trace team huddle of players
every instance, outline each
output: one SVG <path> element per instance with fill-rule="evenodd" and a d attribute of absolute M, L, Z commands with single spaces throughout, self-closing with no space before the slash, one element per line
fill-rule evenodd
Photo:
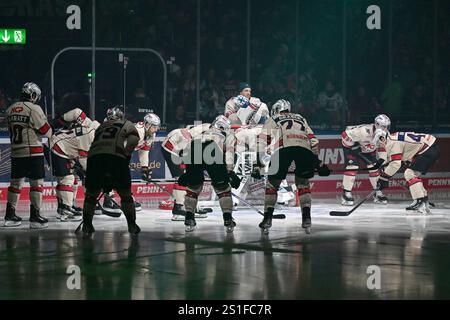
<path fill-rule="evenodd" d="M 73 109 L 49 123 L 38 103 L 42 92 L 35 83 L 25 83 L 20 101 L 8 107 L 7 114 L 11 143 L 11 182 L 9 187 L 4 225 L 8 227 L 19 226 L 22 219 L 16 215 L 16 206 L 26 177 L 30 181 L 30 228 L 46 228 L 48 221 L 40 215 L 44 174 L 44 157 L 50 163 L 57 182 L 56 193 L 58 201 L 57 217 L 61 222 L 83 220 L 83 234 L 90 235 L 95 231 L 92 222 L 100 198 L 114 190 L 120 195 L 121 207 L 116 209 L 111 203 L 103 203 L 111 210 L 122 210 L 127 220 L 129 233 L 136 235 L 141 231 L 136 222 L 136 211 L 141 207 L 132 197 L 129 161 L 133 152 L 138 151 L 143 180 L 151 182 L 151 171 L 148 166 L 150 149 L 160 125 L 160 117 L 150 112 L 141 122 L 134 124 L 125 119 L 123 111 L 120 107 L 109 108 L 104 123 L 90 119 L 79 109 Z M 173 177 L 178 179 L 173 192 L 173 220 L 183 220 L 187 232 L 196 229 L 196 218 L 204 214 L 198 207 L 198 198 L 202 190 L 206 173 L 218 198 L 227 232 L 232 232 L 236 224 L 232 216 L 233 206 L 232 189 L 242 196 L 250 175 L 255 179 L 265 179 L 264 219 L 258 226 L 267 233 L 271 226 L 280 187 L 291 165 L 295 163 L 295 187 L 300 203 L 303 229 L 309 234 L 311 226 L 311 193 L 309 180 L 317 173 L 321 176 L 330 176 L 330 170 L 319 158 L 319 142 L 305 118 L 291 111 L 290 102 L 279 99 L 270 109 L 259 99 L 251 96 L 250 85 L 243 83 L 237 96 L 227 101 L 224 114 L 217 117 L 214 121 L 171 131 L 162 143 L 162 152 Z M 342 205 L 354 205 L 354 200 L 351 191 L 361 162 L 365 163 L 374 192 L 374 201 L 386 204 L 388 200 L 381 190 L 389 186 L 389 179 L 402 168 L 414 202 L 407 209 L 429 215 L 430 211 L 427 194 L 420 178 L 440 156 L 435 136 L 408 132 L 389 133 L 390 119 L 385 115 L 378 115 L 373 124 L 348 127 L 341 135 L 346 164 L 343 182 Z M 74 171 L 84 181 L 85 195 L 83 210 L 74 206 L 77 182 Z M 42 135 L 48 138 L 48 146 L 42 143 Z M 236 162 L 243 162 L 239 172 Z M 244 154 L 255 155 L 247 159 Z"/>

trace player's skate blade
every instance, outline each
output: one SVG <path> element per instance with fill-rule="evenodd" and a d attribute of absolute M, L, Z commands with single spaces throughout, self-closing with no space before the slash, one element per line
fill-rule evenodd
<path fill-rule="evenodd" d="M 260 228 L 262 233 L 265 235 L 269 234 L 269 231 L 272 225 L 272 219 L 270 218 L 264 218 L 262 222 L 259 224 L 259 228 Z"/>

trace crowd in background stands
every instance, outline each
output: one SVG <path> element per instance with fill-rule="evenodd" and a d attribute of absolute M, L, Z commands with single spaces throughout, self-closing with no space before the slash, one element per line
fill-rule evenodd
<path fill-rule="evenodd" d="M 370 31 L 365 29 L 365 1 L 355 2 L 347 7 L 347 48 L 345 97 L 343 84 L 342 29 L 341 4 L 337 1 L 302 1 L 298 26 L 298 47 L 296 48 L 295 2 L 253 1 L 251 24 L 251 57 L 250 80 L 246 75 L 246 28 L 247 11 L 243 1 L 218 0 L 202 2 L 201 21 L 201 74 L 199 116 L 197 120 L 196 90 L 196 13 L 194 0 L 178 1 L 151 0 L 145 1 L 130 0 L 126 1 L 111 1 L 109 5 L 99 9 L 104 17 L 97 25 L 99 46 L 141 47 L 155 48 L 165 59 L 176 58 L 169 66 L 168 115 L 167 121 L 172 128 L 191 123 L 195 120 L 210 121 L 218 114 L 223 113 L 226 100 L 236 95 L 239 81 L 250 81 L 254 95 L 270 106 L 281 97 L 290 101 L 295 112 L 300 112 L 319 129 L 341 129 L 341 123 L 356 124 L 372 120 L 374 115 L 383 112 L 403 124 L 431 123 L 436 115 L 439 123 L 449 119 L 450 99 L 450 26 L 448 17 L 440 18 L 438 24 L 437 63 L 433 64 L 433 9 L 425 3 L 407 7 L 410 1 L 404 0 L 395 1 L 393 11 L 395 15 L 392 35 L 391 62 L 392 68 L 389 73 L 388 31 Z M 157 113 L 162 111 L 159 91 L 161 79 L 155 76 L 144 85 L 136 83 L 129 93 L 127 108 L 131 111 L 143 104 L 150 105 Z M 98 81 L 99 105 L 113 103 L 114 89 L 108 81 Z M 7 93 L 0 89 L 0 106 L 3 110 L 8 103 Z M 388 28 L 387 19 L 383 18 L 383 28 Z M 433 79 L 434 71 L 436 75 L 435 89 Z"/>

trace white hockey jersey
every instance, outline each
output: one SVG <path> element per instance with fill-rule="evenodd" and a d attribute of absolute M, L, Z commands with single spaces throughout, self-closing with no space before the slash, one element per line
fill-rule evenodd
<path fill-rule="evenodd" d="M 388 176 L 392 176 L 401 168 L 402 162 L 411 162 L 415 156 L 424 153 L 429 147 L 435 143 L 436 139 L 433 135 L 410 132 L 398 132 L 389 135 L 385 144 L 386 154 L 383 158 L 388 165 L 384 169 L 384 173 Z"/>
<path fill-rule="evenodd" d="M 342 133 L 342 145 L 347 148 L 360 148 L 362 153 L 370 153 L 376 151 L 377 149 L 376 145 L 373 142 L 375 131 L 375 124 L 363 124 L 356 126 L 348 126 Z"/>
<path fill-rule="evenodd" d="M 136 129 L 139 135 L 139 140 L 138 144 L 135 149 L 139 152 L 138 153 L 139 160 L 141 167 L 148 167 L 149 161 L 149 151 L 150 151 L 156 136 L 156 133 L 152 134 L 154 135 L 149 135 L 145 129 L 144 122 L 139 122 L 135 124 Z"/>
<path fill-rule="evenodd" d="M 43 146 L 41 136 L 44 135 L 50 138 L 52 134 L 52 130 L 43 111 L 40 106 L 29 102 L 17 102 L 10 106 L 6 111 L 6 112 L 11 144 L 11 157 L 43 156 Z"/>
<path fill-rule="evenodd" d="M 262 131 L 259 136 L 259 152 L 265 152 L 272 153 L 281 148 L 291 147 L 296 146 L 305 148 L 312 151 L 316 156 L 318 153 L 318 146 L 319 142 L 311 128 L 309 126 L 305 118 L 298 114 L 292 113 L 285 113 L 283 112 L 270 118 L 263 127 Z"/>
<path fill-rule="evenodd" d="M 192 140 L 198 137 L 210 128 L 211 125 L 208 123 L 204 123 L 199 125 L 186 128 L 183 128 L 172 130 L 165 139 L 162 144 L 162 148 L 171 153 L 177 156 L 180 156 L 181 152 L 187 148 Z"/>

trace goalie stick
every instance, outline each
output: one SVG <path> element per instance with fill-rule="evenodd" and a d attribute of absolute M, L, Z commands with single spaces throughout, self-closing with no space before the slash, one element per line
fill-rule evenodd
<path fill-rule="evenodd" d="M 358 203 L 349 211 L 332 211 L 329 213 L 331 217 L 332 216 L 348 216 L 352 213 L 360 206 L 375 194 L 376 190 L 374 190 L 370 193 L 363 199 Z"/>
<path fill-rule="evenodd" d="M 243 203 L 249 207 L 253 209 L 259 213 L 260 215 L 264 216 L 264 213 L 252 205 L 244 199 L 241 197 L 233 193 L 231 193 L 231 194 Z M 274 214 L 273 217 L 273 219 L 284 219 L 287 217 L 283 214 Z"/>

